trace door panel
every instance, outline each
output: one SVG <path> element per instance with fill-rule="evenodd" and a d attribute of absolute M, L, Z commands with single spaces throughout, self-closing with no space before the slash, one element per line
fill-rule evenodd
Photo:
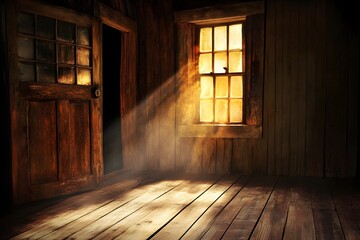
<path fill-rule="evenodd" d="M 56 102 L 54 101 L 43 102 L 29 101 L 28 104 L 28 127 L 29 131 L 28 135 L 29 151 L 30 177 L 31 184 L 41 184 L 41 183 L 58 181 L 57 147 L 56 114 Z"/>
<path fill-rule="evenodd" d="M 69 115 L 70 123 L 70 135 L 70 150 L 71 178 L 80 177 L 85 177 L 91 174 L 91 170 L 90 139 L 90 134 L 89 103 L 87 102 L 74 101 L 70 101 L 69 108 L 70 106 L 70 117 Z"/>

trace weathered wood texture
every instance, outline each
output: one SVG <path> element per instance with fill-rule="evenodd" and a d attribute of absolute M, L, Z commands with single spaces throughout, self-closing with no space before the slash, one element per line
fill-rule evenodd
<path fill-rule="evenodd" d="M 26 1 L 12 2 L 8 1 L 6 6 L 8 63 L 9 70 L 8 75 L 11 113 L 10 118 L 12 123 L 11 127 L 12 175 L 12 204 L 18 204 L 24 202 L 57 196 L 97 186 L 102 178 L 101 125 L 101 100 L 92 95 L 93 90 L 99 87 L 101 83 L 100 74 L 100 45 L 98 21 L 94 21 L 89 15 L 61 7 L 48 5 L 43 3 Z M 91 58 L 93 86 L 83 86 L 49 83 L 22 82 L 18 76 L 17 21 L 10 21 L 16 19 L 18 11 L 28 11 L 43 16 L 62 19 L 87 26 L 92 26 L 92 41 L 93 45 Z"/>
<path fill-rule="evenodd" d="M 232 157 L 230 171 L 245 173 L 279 175 L 344 177 L 356 175 L 358 139 L 359 80 L 359 31 L 354 25 L 355 13 L 350 6 L 335 0 L 326 1 L 322 0 L 292 1 L 270 0 L 265 3 L 265 45 L 263 94 L 264 94 L 262 126 L 262 138 L 254 139 L 244 139 L 230 138 L 233 147 L 226 150 Z M 185 164 L 200 165 L 197 169 L 203 171 L 205 162 L 201 154 L 198 163 L 194 163 L 193 152 L 203 152 L 211 149 L 195 149 L 195 147 L 203 148 L 204 144 L 193 145 L 202 139 L 194 137 L 197 131 L 192 131 L 191 135 L 181 138 L 177 143 L 177 166 L 182 166 L 181 169 L 188 169 Z M 186 78 L 190 71 L 188 61 L 190 50 L 177 56 L 177 73 L 181 81 L 177 82 L 179 89 L 192 88 L 191 80 Z M 189 45 L 191 38 L 189 28 L 193 26 L 188 23 L 178 23 L 176 30 L 178 45 Z M 181 117 L 183 109 L 192 112 L 191 116 L 196 116 L 196 110 L 190 110 L 180 97 L 177 108 L 177 118 L 185 122 L 190 120 Z M 222 154 L 223 146 L 215 144 L 215 155 Z M 185 7 L 183 3 L 176 3 L 180 10 L 191 9 L 190 3 Z M 209 135 L 219 139 L 218 135 Z M 192 149 L 185 152 L 181 149 Z M 200 137 L 210 137 L 204 134 Z M 180 129 L 182 133 L 189 133 Z"/>
<path fill-rule="evenodd" d="M 60 199 L 55 199 L 21 206 L 0 217 L 0 239 L 146 239 L 310 239 L 357 239 L 360 233 L 359 224 L 360 219 L 359 204 L 360 190 L 355 179 L 262 176 L 216 175 L 175 175 L 168 177 L 157 172 L 147 173 L 122 172 L 113 182 L 100 189 Z"/>
<path fill-rule="evenodd" d="M 153 0 L 151 1 L 139 0 L 136 3 L 136 8 L 138 25 L 139 45 L 138 77 L 139 81 L 138 86 L 138 102 L 137 109 L 138 115 L 137 127 L 139 139 L 136 144 L 140 157 L 139 161 L 134 165 L 135 169 L 144 169 L 155 170 L 160 169 L 166 171 L 174 170 L 175 164 L 175 92 L 174 69 L 174 51 L 173 49 L 174 37 L 172 5 L 171 1 L 161 0 Z"/>
<path fill-rule="evenodd" d="M 136 144 L 137 140 L 136 125 L 136 100 L 137 102 L 136 95 L 137 97 L 136 90 L 137 85 L 136 76 L 136 65 L 135 67 L 137 57 L 136 53 L 137 49 L 136 43 L 137 39 L 135 32 L 128 32 L 126 33 L 122 33 L 122 48 L 121 50 L 122 54 L 121 58 L 120 85 L 120 115 L 122 116 L 121 123 L 123 159 L 123 164 L 124 168 L 128 168 L 133 169 L 138 159 L 137 154 Z"/>

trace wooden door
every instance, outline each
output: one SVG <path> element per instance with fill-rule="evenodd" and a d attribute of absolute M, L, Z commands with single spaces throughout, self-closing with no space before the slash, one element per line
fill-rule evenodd
<path fill-rule="evenodd" d="M 16 6 L 8 1 L 7 19 L 17 19 L 7 22 L 9 57 L 9 67 L 12 149 L 13 199 L 14 203 L 19 203 L 71 193 L 99 185 L 102 176 L 101 131 L 101 88 L 99 54 L 99 23 L 88 16 L 70 10 L 27 1 L 19 1 Z"/>

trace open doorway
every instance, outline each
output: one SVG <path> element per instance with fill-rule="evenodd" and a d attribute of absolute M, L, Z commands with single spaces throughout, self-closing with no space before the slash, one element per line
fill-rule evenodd
<path fill-rule="evenodd" d="M 121 55 L 121 31 L 118 30 L 104 24 L 102 26 L 102 50 L 103 54 L 102 58 L 103 64 L 102 63 L 103 83 L 103 148 L 104 170 L 104 174 L 106 174 L 121 169 L 123 165 L 122 152 L 121 127 L 120 96 L 120 77 Z"/>

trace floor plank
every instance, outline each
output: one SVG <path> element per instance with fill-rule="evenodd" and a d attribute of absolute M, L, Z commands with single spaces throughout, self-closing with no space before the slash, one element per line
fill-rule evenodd
<path fill-rule="evenodd" d="M 337 211 L 324 209 L 322 210 L 315 210 L 314 213 L 315 226 L 316 234 L 316 239 L 321 240 L 326 240 L 330 239 L 337 240 L 345 239 L 343 234 L 338 216 L 336 212 Z"/>
<path fill-rule="evenodd" d="M 135 190 L 120 197 L 115 199 L 115 200 L 101 206 L 88 214 L 83 215 L 79 212 L 78 217 L 67 223 L 63 223 L 57 220 L 54 221 L 58 228 L 55 232 L 45 235 L 40 239 L 63 239 L 75 233 L 91 224 L 102 224 L 99 226 L 104 227 L 108 223 L 113 223 L 111 222 L 125 217 L 163 194 L 169 191 L 183 182 L 183 180 L 177 180 L 175 181 L 161 181 L 155 184 L 150 185 L 146 185 L 143 187 Z M 38 233 L 33 237 L 37 238 Z M 91 235 L 92 232 L 86 233 Z M 106 223 L 102 219 L 106 219 Z"/>
<path fill-rule="evenodd" d="M 263 212 L 253 233 L 250 238 L 253 239 L 279 239 L 279 237 L 283 235 L 288 213 L 288 208 L 291 202 L 291 193 L 290 189 L 294 184 L 294 178 L 284 178 L 279 179 L 276 185 L 274 191 L 273 191 L 269 200 L 265 207 Z"/>
<path fill-rule="evenodd" d="M 344 235 L 347 240 L 358 240 L 360 235 L 360 184 L 352 180 L 343 179 L 341 182 L 339 181 L 333 183 L 332 193 L 334 200 L 335 207 L 337 212 Z"/>
<path fill-rule="evenodd" d="M 159 173 L 131 175 L 113 180 L 99 189 L 56 199 L 36 202 L 15 208 L 7 214 L 0 216 L 0 239 L 146 239 L 311 239 L 337 239 L 358 240 L 360 235 L 360 185 L 358 179 L 346 179 L 306 177 L 253 176 L 228 175 L 176 176 L 170 177 Z"/>
<path fill-rule="evenodd" d="M 210 182 L 208 178 L 207 180 L 200 180 L 186 181 L 186 184 L 182 184 L 160 197 L 151 202 L 128 217 L 117 222 L 110 227 L 99 234 L 93 239 L 105 239 L 111 237 L 115 237 L 119 239 L 146 239 L 168 222 L 174 216 L 205 191 L 213 185 L 214 181 L 219 179 L 213 177 Z M 81 235 L 76 234 L 74 237 L 80 238 L 89 236 L 88 230 L 84 230 Z M 97 226 L 97 223 L 92 225 Z"/>
<path fill-rule="evenodd" d="M 187 231 L 181 238 L 188 240 L 197 239 L 201 238 L 210 227 L 217 217 L 221 212 L 228 204 L 241 190 L 246 184 L 251 177 L 245 176 L 240 178 L 239 178 L 237 182 L 230 187 L 225 193 L 221 195 L 217 201 L 212 205 L 210 207 L 201 217 L 201 218 L 196 221 Z"/>
<path fill-rule="evenodd" d="M 244 204 L 243 206 L 234 219 L 224 234 L 222 239 L 248 239 L 251 235 L 252 232 L 255 227 L 257 222 L 268 200 L 278 178 L 276 177 L 255 177 L 243 190 L 243 194 L 245 195 L 242 200 Z"/>
<path fill-rule="evenodd" d="M 290 240 L 300 240 L 305 239 L 309 240 L 316 239 L 315 234 L 315 228 L 312 209 L 308 207 L 290 205 L 289 208 L 287 220 L 285 228 L 284 237 L 283 239 Z"/>
<path fill-rule="evenodd" d="M 208 210 L 210 206 L 214 204 L 222 195 L 225 192 L 239 179 L 239 176 L 225 176 L 222 180 L 215 184 L 207 191 L 198 198 L 189 206 L 176 216 L 175 218 L 152 237 L 154 239 L 166 239 L 170 235 L 175 239 L 180 239 L 185 233 L 194 223 L 198 219 Z"/>

